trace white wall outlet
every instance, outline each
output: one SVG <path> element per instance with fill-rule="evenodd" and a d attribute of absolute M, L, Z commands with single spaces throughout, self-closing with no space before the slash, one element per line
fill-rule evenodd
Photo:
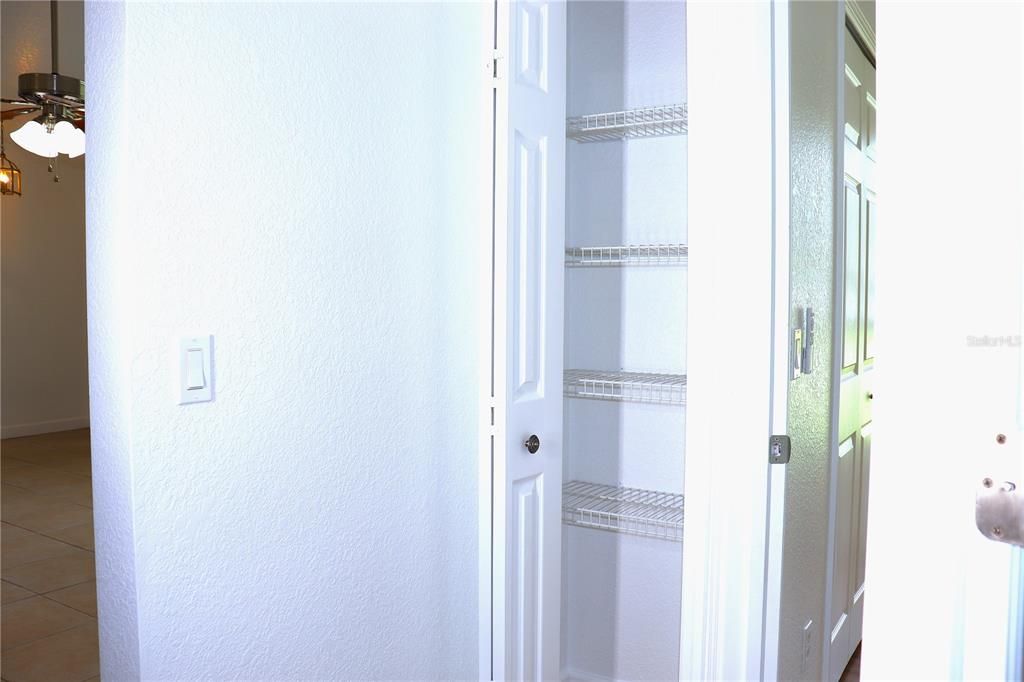
<path fill-rule="evenodd" d="M 209 335 L 184 337 L 180 338 L 177 347 L 178 372 L 176 385 L 179 404 L 184 404 L 211 401 L 213 396 L 212 355 L 213 337 Z"/>
<path fill-rule="evenodd" d="M 809 620 L 803 628 L 802 635 L 802 645 L 800 669 L 801 674 L 806 675 L 813 648 L 813 620 Z"/>

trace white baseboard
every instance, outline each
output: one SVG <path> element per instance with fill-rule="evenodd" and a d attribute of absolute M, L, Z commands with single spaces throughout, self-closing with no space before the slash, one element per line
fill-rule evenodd
<path fill-rule="evenodd" d="M 89 428 L 89 416 L 77 417 L 23 424 L 11 425 L 3 425 L 0 429 L 0 438 L 5 439 L 86 428 Z"/>

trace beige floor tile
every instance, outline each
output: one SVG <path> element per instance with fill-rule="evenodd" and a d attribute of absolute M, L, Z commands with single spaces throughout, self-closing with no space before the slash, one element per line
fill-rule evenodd
<path fill-rule="evenodd" d="M 89 434 L 88 429 L 70 432 L 63 432 L 11 439 L 5 439 L 0 446 L 0 458 L 17 460 L 42 464 L 60 463 L 69 458 L 89 458 Z"/>
<path fill-rule="evenodd" d="M 47 593 L 43 596 L 76 610 L 94 617 L 97 613 L 96 585 L 94 580 Z"/>
<path fill-rule="evenodd" d="M 69 493 L 91 489 L 91 482 L 89 478 L 65 472 L 59 469 L 25 463 L 22 467 L 12 467 L 10 471 L 4 473 L 3 483 L 22 488 L 41 494 L 57 497 L 66 497 Z"/>
<path fill-rule="evenodd" d="M 98 649 L 95 624 L 96 603 L 94 567 L 89 430 L 82 430 L 0 441 L 0 562 L 3 570 L 0 639 L 3 649 L 0 677 L 6 682 L 33 682 L 37 680 L 78 682 L 99 680 Z M 47 593 L 38 597 L 33 592 Z"/>
<path fill-rule="evenodd" d="M 81 548 L 45 536 L 30 532 L 26 534 L 13 534 L 5 532 L 0 534 L 0 565 L 4 569 L 11 568 L 28 563 L 41 560 L 73 553 Z"/>
<path fill-rule="evenodd" d="M 34 532 L 5 522 L 0 522 L 0 540 L 5 540 L 29 536 L 34 534 Z"/>
<path fill-rule="evenodd" d="M 91 468 L 86 466 L 90 460 L 88 451 L 66 450 L 45 450 L 28 455 L 24 455 L 20 458 L 7 458 L 12 462 L 20 462 L 53 470 L 74 469 L 78 471 L 80 475 L 91 475 Z"/>
<path fill-rule="evenodd" d="M 79 682 L 99 674 L 99 662 L 96 624 L 90 624 L 77 627 L 5 652 L 2 664 L 2 677 L 11 682 Z"/>
<path fill-rule="evenodd" d="M 0 485 L 0 500 L 2 500 L 3 518 L 6 522 L 8 510 L 21 506 L 27 503 L 31 503 L 37 496 L 25 489 L 7 485 Z"/>
<path fill-rule="evenodd" d="M 67 543 L 90 551 L 94 551 L 94 535 L 93 524 L 91 523 L 82 524 L 48 532 L 48 536 Z"/>
<path fill-rule="evenodd" d="M 95 579 L 95 562 L 93 552 L 75 549 L 74 553 L 24 564 L 16 567 L 3 569 L 2 578 L 17 585 L 41 594 Z"/>
<path fill-rule="evenodd" d="M 92 512 L 90 508 L 61 499 L 47 496 L 4 484 L 2 493 L 3 497 L 0 513 L 5 521 L 30 530 L 45 534 L 51 531 L 92 522 Z"/>
<path fill-rule="evenodd" d="M 0 604 L 4 605 L 34 596 L 34 593 L 30 591 L 13 584 L 6 581 L 0 581 Z M 2 638 L 2 632 L 0 632 L 0 638 Z"/>
<path fill-rule="evenodd" d="M 67 473 L 87 477 L 91 479 L 92 474 L 91 465 L 91 460 L 89 456 L 77 456 L 69 458 L 66 461 L 53 465 L 54 468 Z"/>
<path fill-rule="evenodd" d="M 30 463 L 15 459 L 8 458 L 4 458 L 0 460 L 0 480 L 6 483 L 8 475 L 14 475 L 37 466 Z"/>
<path fill-rule="evenodd" d="M 31 598 L 15 602 L 4 607 L 0 620 L 2 629 L 2 648 L 5 652 L 11 649 L 77 626 L 93 622 L 93 618 L 79 611 L 41 596 L 36 596 Z"/>

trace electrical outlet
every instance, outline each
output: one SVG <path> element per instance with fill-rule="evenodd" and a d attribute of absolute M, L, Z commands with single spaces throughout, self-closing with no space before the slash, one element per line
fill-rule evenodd
<path fill-rule="evenodd" d="M 801 675 L 806 675 L 813 648 L 813 620 L 809 620 L 803 628 L 802 635 L 802 645 L 800 669 Z"/>

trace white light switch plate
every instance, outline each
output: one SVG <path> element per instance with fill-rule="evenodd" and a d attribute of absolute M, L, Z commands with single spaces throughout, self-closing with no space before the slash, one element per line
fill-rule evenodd
<path fill-rule="evenodd" d="M 212 353 L 213 337 L 209 335 L 181 337 L 177 346 L 178 367 L 176 389 L 179 404 L 184 404 L 211 401 L 213 396 Z"/>

